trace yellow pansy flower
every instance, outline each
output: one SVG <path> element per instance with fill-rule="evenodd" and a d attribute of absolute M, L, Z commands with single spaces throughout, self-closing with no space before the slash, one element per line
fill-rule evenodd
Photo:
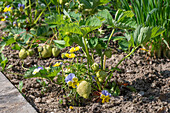
<path fill-rule="evenodd" d="M 102 99 L 102 103 L 109 102 L 111 94 L 106 90 L 103 90 L 100 97 Z"/>
<path fill-rule="evenodd" d="M 107 96 L 104 95 L 101 96 L 102 102 L 102 103 L 109 102 L 110 98 L 108 94 Z"/>
<path fill-rule="evenodd" d="M 10 7 L 6 10 L 10 12 L 12 11 L 12 7 Z"/>
<path fill-rule="evenodd" d="M 1 20 L 1 21 L 5 21 L 5 18 L 4 18 L 2 19 Z"/>
<path fill-rule="evenodd" d="M 79 85 L 78 79 L 79 78 L 75 77 L 71 79 L 73 80 L 72 81 L 68 81 L 68 83 L 67 84 L 72 87 L 75 88 Z"/>
<path fill-rule="evenodd" d="M 8 12 L 8 8 L 6 6 L 4 10 L 2 11 L 7 12 Z"/>
<path fill-rule="evenodd" d="M 77 51 L 81 49 L 80 48 L 79 46 L 75 47 L 72 47 L 69 52 L 72 53 Z"/>
<path fill-rule="evenodd" d="M 60 64 L 58 61 L 57 63 L 53 65 L 53 67 L 57 67 L 61 65 L 61 61 Z"/>
<path fill-rule="evenodd" d="M 74 49 L 76 48 L 72 47 L 69 52 L 72 53 L 76 50 Z"/>
<path fill-rule="evenodd" d="M 67 53 L 64 55 L 68 58 L 74 58 L 75 56 L 75 54 L 73 53 L 69 54 Z"/>
<path fill-rule="evenodd" d="M 71 106 L 69 106 L 69 109 L 72 110 L 74 108 Z"/>
<path fill-rule="evenodd" d="M 69 75 L 67 74 L 63 75 L 66 77 Z"/>
<path fill-rule="evenodd" d="M 76 46 L 78 47 L 75 47 L 75 51 L 76 51 L 80 50 L 80 46 Z"/>
<path fill-rule="evenodd" d="M 66 75 L 65 81 L 68 85 L 69 86 L 74 87 L 72 88 L 76 88 L 79 84 L 78 79 L 75 75 L 74 73 L 70 73 L 67 77 Z"/>

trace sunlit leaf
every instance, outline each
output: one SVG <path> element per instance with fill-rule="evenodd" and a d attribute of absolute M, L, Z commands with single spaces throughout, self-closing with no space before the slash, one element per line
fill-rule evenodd
<path fill-rule="evenodd" d="M 65 42 L 64 40 L 53 40 L 55 44 L 58 48 L 64 48 L 66 43 Z"/>

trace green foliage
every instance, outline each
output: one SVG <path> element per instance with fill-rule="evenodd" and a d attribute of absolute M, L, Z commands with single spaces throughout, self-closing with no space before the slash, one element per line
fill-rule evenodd
<path fill-rule="evenodd" d="M 110 99 L 110 96 L 101 94 L 103 90 L 108 90 L 112 95 L 116 96 L 120 95 L 122 86 L 134 92 L 134 88 L 130 87 L 129 85 L 125 86 L 116 81 L 112 83 L 111 79 L 115 70 L 119 71 L 118 66 L 127 58 L 134 53 L 137 48 L 148 43 L 149 41 L 156 42 L 160 39 L 160 35 L 165 34 L 165 28 L 169 28 L 169 19 L 165 24 L 161 19 L 165 18 L 163 12 L 158 25 L 149 23 L 150 19 L 155 19 L 159 17 L 157 12 L 160 10 L 164 11 L 157 2 L 153 3 L 147 2 L 146 0 L 136 1 L 132 4 L 132 9 L 129 5 L 127 1 L 120 0 L 126 10 L 122 9 L 118 9 L 115 13 L 111 8 L 109 2 L 115 2 L 108 0 L 76 0 L 72 1 L 66 0 L 39 0 L 34 3 L 32 1 L 24 2 L 20 0 L 16 0 L 9 5 L 13 6 L 13 10 L 7 19 L 7 28 L 3 30 L 9 35 L 6 37 L 2 37 L 2 41 L 0 45 L 2 46 L 1 52 L 5 46 L 11 46 L 13 49 L 20 50 L 19 57 L 23 59 L 34 54 L 33 49 L 38 51 L 40 58 L 58 57 L 60 53 L 60 49 L 70 46 L 74 43 L 75 46 L 61 54 L 64 61 L 58 60 L 54 65 L 51 61 L 49 67 L 39 66 L 33 66 L 27 70 L 24 76 L 26 78 L 42 78 L 48 79 L 50 84 L 52 82 L 61 85 L 64 90 L 68 95 L 63 97 L 69 100 L 68 104 L 76 105 L 80 105 L 82 98 L 91 98 L 91 92 L 99 92 L 98 98 Z M 123 58 L 111 69 L 106 68 L 106 59 L 112 57 L 112 50 L 109 46 L 110 40 L 114 41 L 118 41 L 119 47 L 124 50 L 128 50 L 129 53 Z M 5 67 L 8 60 L 0 53 L 0 64 L 3 70 Z M 43 80 L 36 79 L 42 85 L 42 94 L 47 88 L 48 84 Z M 18 8 L 18 3 L 26 4 L 26 8 L 22 10 Z M 122 34 L 121 36 L 113 36 L 115 32 L 119 32 L 121 29 Z M 100 60 L 100 64 L 94 61 L 97 56 Z M 166 6 L 167 11 L 169 4 L 162 4 Z M 23 84 L 20 83 L 20 91 Z M 165 3 L 160 0 L 159 3 Z M 145 12 L 149 10 L 149 14 Z M 8 69 L 13 65 L 9 65 Z M 167 12 L 165 16 L 169 15 Z M 5 17 L 5 14 L 1 15 Z"/>
<path fill-rule="evenodd" d="M 5 45 L 1 47 L 0 50 L 0 67 L 2 67 L 2 70 L 0 69 L 2 72 L 4 70 L 6 65 L 8 61 L 8 59 L 1 53 L 5 46 Z"/>
<path fill-rule="evenodd" d="M 130 43 L 129 44 L 133 47 L 138 47 L 142 44 L 145 44 L 146 43 L 153 38 L 157 37 L 159 35 L 165 31 L 163 28 L 159 27 L 146 27 L 138 26 L 135 31 L 131 34 L 125 34 L 125 36 Z"/>
<path fill-rule="evenodd" d="M 0 56 L 1 54 L 0 59 L 0 68 L 1 66 L 3 71 L 4 70 L 6 65 L 8 61 L 9 60 L 5 57 L 4 56 L 1 52 Z"/>
<path fill-rule="evenodd" d="M 158 35 L 155 39 L 150 42 L 153 44 L 149 45 L 144 45 L 145 48 L 148 48 L 148 46 L 152 46 L 152 47 L 151 51 L 157 53 L 156 56 L 158 57 L 165 56 L 169 57 L 168 52 L 169 51 L 170 37 L 169 35 L 170 23 L 168 20 L 170 17 L 170 11 L 169 13 L 170 8 L 170 4 L 169 0 L 142 0 L 134 1 L 130 0 L 130 3 L 127 2 L 127 0 L 120 0 L 122 4 L 122 7 L 127 11 L 131 10 L 136 16 L 132 19 L 135 20 L 138 26 L 140 25 L 153 27 L 158 26 L 162 26 L 166 31 L 160 35 Z M 161 50 L 163 54 L 161 56 Z M 130 4 L 132 5 L 129 5 Z"/>
<path fill-rule="evenodd" d="M 52 67 L 48 67 L 50 68 L 48 69 L 44 67 L 43 68 L 43 69 L 38 72 L 40 73 L 33 74 L 33 71 L 39 67 L 38 66 L 32 67 L 25 73 L 24 78 L 33 78 L 38 77 L 45 78 L 51 80 L 55 79 L 53 78 L 57 76 L 56 75 L 60 72 L 61 68 Z"/>
<path fill-rule="evenodd" d="M 52 14 L 51 15 L 45 18 L 45 22 L 51 26 L 53 25 L 59 25 L 57 26 L 64 24 L 65 24 L 66 20 L 62 19 L 65 18 L 63 16 L 65 15 Z M 54 27 L 55 26 L 53 26 L 53 27 Z"/>
<path fill-rule="evenodd" d="M 64 48 L 65 46 L 65 41 L 63 40 L 53 40 L 53 41 L 58 48 Z"/>
<path fill-rule="evenodd" d="M 23 81 L 20 81 L 19 84 L 18 89 L 22 94 L 23 85 Z"/>
<path fill-rule="evenodd" d="M 134 19 L 133 20 L 134 14 L 132 11 L 124 11 L 120 9 L 118 10 L 117 11 L 115 15 L 115 21 L 119 23 L 123 23 L 126 27 L 127 25 L 127 29 L 132 29 L 136 28 L 137 25 Z"/>
<path fill-rule="evenodd" d="M 94 14 L 98 7 L 99 6 L 107 4 L 107 3 L 111 1 L 109 0 L 80 0 L 80 2 L 84 5 L 84 9 L 85 9 L 91 13 L 89 14 Z"/>

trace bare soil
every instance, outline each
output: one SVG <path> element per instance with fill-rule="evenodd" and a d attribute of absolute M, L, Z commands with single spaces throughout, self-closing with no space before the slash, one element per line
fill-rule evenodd
<path fill-rule="evenodd" d="M 48 85 L 46 89 L 42 93 L 42 85 L 35 79 L 40 79 L 38 78 L 25 79 L 16 73 L 23 74 L 26 70 L 22 67 L 23 61 L 25 69 L 34 65 L 40 65 L 49 66 L 50 62 L 55 62 L 58 58 L 40 59 L 36 56 L 28 57 L 22 61 L 18 56 L 19 51 L 12 50 L 7 46 L 3 52 L 3 53 L 9 60 L 7 66 L 12 65 L 14 66 L 8 69 L 3 72 L 14 85 L 18 87 L 20 81 L 23 81 L 24 85 L 23 86 L 22 92 L 24 96 L 31 105 L 36 108 L 37 111 L 41 113 L 62 113 L 66 112 L 81 113 L 169 113 L 170 111 L 170 59 L 155 59 L 144 56 L 146 54 L 136 53 L 128 59 L 122 62 L 122 63 L 119 67 L 123 72 L 113 72 L 113 80 L 117 78 L 120 81 L 128 82 L 130 85 L 136 89 L 136 92 L 132 92 L 127 90 L 122 91 L 120 96 L 112 96 L 109 103 L 103 103 L 105 104 L 97 103 L 94 101 L 88 100 L 84 100 L 84 106 L 79 107 L 73 106 L 72 111 L 67 104 L 67 100 L 62 96 L 67 94 L 62 90 L 60 85 L 52 84 L 48 84 L 49 82 L 48 80 L 44 80 Z M 118 54 L 113 54 L 111 58 L 107 60 L 106 64 L 108 68 L 114 67 L 118 62 L 122 58 L 127 54 L 124 53 Z M 64 103 L 60 104 L 58 101 L 62 99 Z M 96 62 L 100 61 L 96 57 Z"/>

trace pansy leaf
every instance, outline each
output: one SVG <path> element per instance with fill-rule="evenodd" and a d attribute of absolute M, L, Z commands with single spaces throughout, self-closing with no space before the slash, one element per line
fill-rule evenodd
<path fill-rule="evenodd" d="M 51 79 L 52 81 L 54 78 L 54 76 L 55 78 L 60 71 L 60 69 L 56 70 L 55 70 L 46 76 L 47 77 Z"/>

